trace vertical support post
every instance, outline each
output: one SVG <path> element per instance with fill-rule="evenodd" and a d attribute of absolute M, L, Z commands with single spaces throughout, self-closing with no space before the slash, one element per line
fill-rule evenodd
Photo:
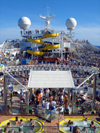
<path fill-rule="evenodd" d="M 26 114 L 29 114 L 29 91 L 26 91 Z"/>
<path fill-rule="evenodd" d="M 70 88 L 68 88 L 68 98 L 70 104 Z"/>
<path fill-rule="evenodd" d="M 7 94 L 6 81 L 6 74 L 4 72 L 4 109 L 6 113 L 7 111 Z"/>
<path fill-rule="evenodd" d="M 45 108 L 45 112 L 44 116 L 45 120 L 44 119 L 45 124 L 44 125 L 44 129 L 45 133 L 46 133 L 46 110 Z"/>
<path fill-rule="evenodd" d="M 31 66 L 33 63 L 33 53 L 31 56 Z"/>
<path fill-rule="evenodd" d="M 30 88 L 30 100 L 32 97 L 32 88 Z"/>
<path fill-rule="evenodd" d="M 61 60 L 63 60 L 63 34 L 62 32 L 61 39 Z"/>
<path fill-rule="evenodd" d="M 97 76 L 98 75 L 94 74 L 94 78 L 93 91 L 93 100 L 92 107 L 92 111 L 94 111 L 95 107 L 95 103 L 96 91 L 96 84 Z"/>
<path fill-rule="evenodd" d="M 59 133 L 59 122 L 60 116 L 58 119 L 58 133 Z"/>
<path fill-rule="evenodd" d="M 72 94 L 72 114 L 75 114 L 75 108 L 76 96 L 76 91 L 73 91 Z"/>

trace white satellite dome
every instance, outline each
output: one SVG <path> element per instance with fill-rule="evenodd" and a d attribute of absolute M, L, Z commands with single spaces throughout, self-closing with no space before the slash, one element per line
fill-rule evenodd
<path fill-rule="evenodd" d="M 73 18 L 68 18 L 66 21 L 66 23 L 67 29 L 71 31 L 72 30 L 74 30 L 77 24 L 76 20 Z"/>
<path fill-rule="evenodd" d="M 24 30 L 28 29 L 30 27 L 31 23 L 30 19 L 27 17 L 21 17 L 18 22 L 19 27 Z"/>

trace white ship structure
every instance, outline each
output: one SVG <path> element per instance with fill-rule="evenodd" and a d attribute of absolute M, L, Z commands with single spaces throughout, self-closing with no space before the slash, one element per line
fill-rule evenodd
<path fill-rule="evenodd" d="M 46 15 L 48 16 L 43 16 L 41 15 L 40 17 L 45 20 L 45 27 L 43 30 L 39 30 L 37 29 L 33 31 L 31 29 L 29 32 L 28 28 L 30 27 L 31 23 L 30 19 L 26 17 L 21 17 L 18 22 L 18 24 L 21 29 L 20 33 L 22 38 L 22 39 L 11 40 L 7 40 L 0 45 L 0 50 L 1 52 L 5 52 L 9 51 L 16 54 L 14 51 L 18 51 L 17 52 L 20 50 L 23 51 L 27 51 L 27 53 L 37 56 L 58 56 L 58 54 L 61 54 L 61 56 L 65 55 L 74 51 L 77 49 L 81 50 L 82 49 L 91 50 L 95 52 L 99 52 L 100 50 L 100 49 L 94 46 L 87 41 L 89 40 L 78 41 L 78 39 L 74 40 L 72 39 L 74 36 L 73 32 L 72 32 L 75 28 L 77 24 L 76 20 L 73 18 L 68 18 L 66 22 L 67 29 L 70 31 L 69 34 L 67 34 L 63 31 L 59 32 L 55 32 L 54 30 L 50 29 L 50 20 L 54 18 L 56 16 L 49 16 L 49 14 Z M 14 49 L 16 50 L 13 50 Z"/>

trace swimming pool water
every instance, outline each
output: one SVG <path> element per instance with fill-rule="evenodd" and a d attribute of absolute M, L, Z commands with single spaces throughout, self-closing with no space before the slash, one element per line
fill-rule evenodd
<path fill-rule="evenodd" d="M 81 131 L 85 126 L 88 133 L 92 133 L 93 132 L 94 133 L 93 131 L 94 130 L 89 128 L 92 120 L 87 120 L 87 122 L 82 120 L 83 119 L 70 119 L 72 122 L 73 120 L 73 126 L 78 126 L 80 129 Z M 70 131 L 70 127 L 67 127 L 67 122 L 68 124 L 69 118 L 67 121 L 66 119 L 61 122 L 60 123 L 60 131 L 64 132 L 65 133 L 72 133 Z M 100 124 L 94 121 L 94 122 L 96 129 L 95 133 L 96 133 L 100 133 Z"/>
<path fill-rule="evenodd" d="M 11 123 L 11 127 L 6 129 L 8 130 L 7 131 L 11 130 L 9 131 L 14 131 L 18 132 L 19 127 L 22 129 L 23 133 L 37 133 L 35 132 L 41 133 L 43 130 L 43 123 L 36 119 L 33 119 L 34 124 L 35 126 L 33 130 L 32 127 L 30 125 L 30 119 L 23 119 L 23 124 L 22 125 L 18 124 L 19 125 L 14 125 L 14 120 L 16 119 L 11 120 L 13 119 L 9 120 L 8 120 L 3 123 L 2 125 L 1 123 L 1 128 L 4 129 L 9 121 Z M 19 118 L 19 120 L 20 120 L 20 119 Z"/>

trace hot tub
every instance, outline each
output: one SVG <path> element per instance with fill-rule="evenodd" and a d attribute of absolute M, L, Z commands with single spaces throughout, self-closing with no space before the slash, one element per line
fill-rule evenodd
<path fill-rule="evenodd" d="M 85 126 L 87 131 L 89 133 L 91 133 L 93 129 L 90 128 L 91 121 L 93 121 L 95 125 L 96 129 L 95 133 L 100 133 L 100 122 L 87 118 L 87 121 L 85 121 L 81 118 L 69 118 L 65 119 L 60 122 L 59 123 L 59 131 L 63 132 L 64 133 L 72 133 L 70 131 L 70 127 L 67 127 L 67 124 L 69 120 L 73 121 L 73 126 L 78 126 L 80 129 L 81 131 Z"/>
<path fill-rule="evenodd" d="M 4 129 L 9 121 L 11 123 L 11 127 L 6 129 L 8 130 L 6 131 L 13 130 L 17 132 L 18 132 L 19 127 L 22 129 L 23 133 L 25 132 L 26 133 L 42 133 L 44 130 L 44 126 L 43 128 L 44 124 L 42 121 L 41 121 L 37 119 L 33 118 L 18 118 L 19 120 L 22 119 L 24 123 L 22 124 L 24 125 L 17 124 L 19 125 L 14 125 L 15 118 L 11 118 L 11 119 L 6 120 L 0 123 L 0 128 L 4 130 Z M 29 122 L 30 123 L 30 119 L 32 119 L 34 123 L 35 127 L 33 130 L 32 127 L 30 127 L 30 126 Z"/>

